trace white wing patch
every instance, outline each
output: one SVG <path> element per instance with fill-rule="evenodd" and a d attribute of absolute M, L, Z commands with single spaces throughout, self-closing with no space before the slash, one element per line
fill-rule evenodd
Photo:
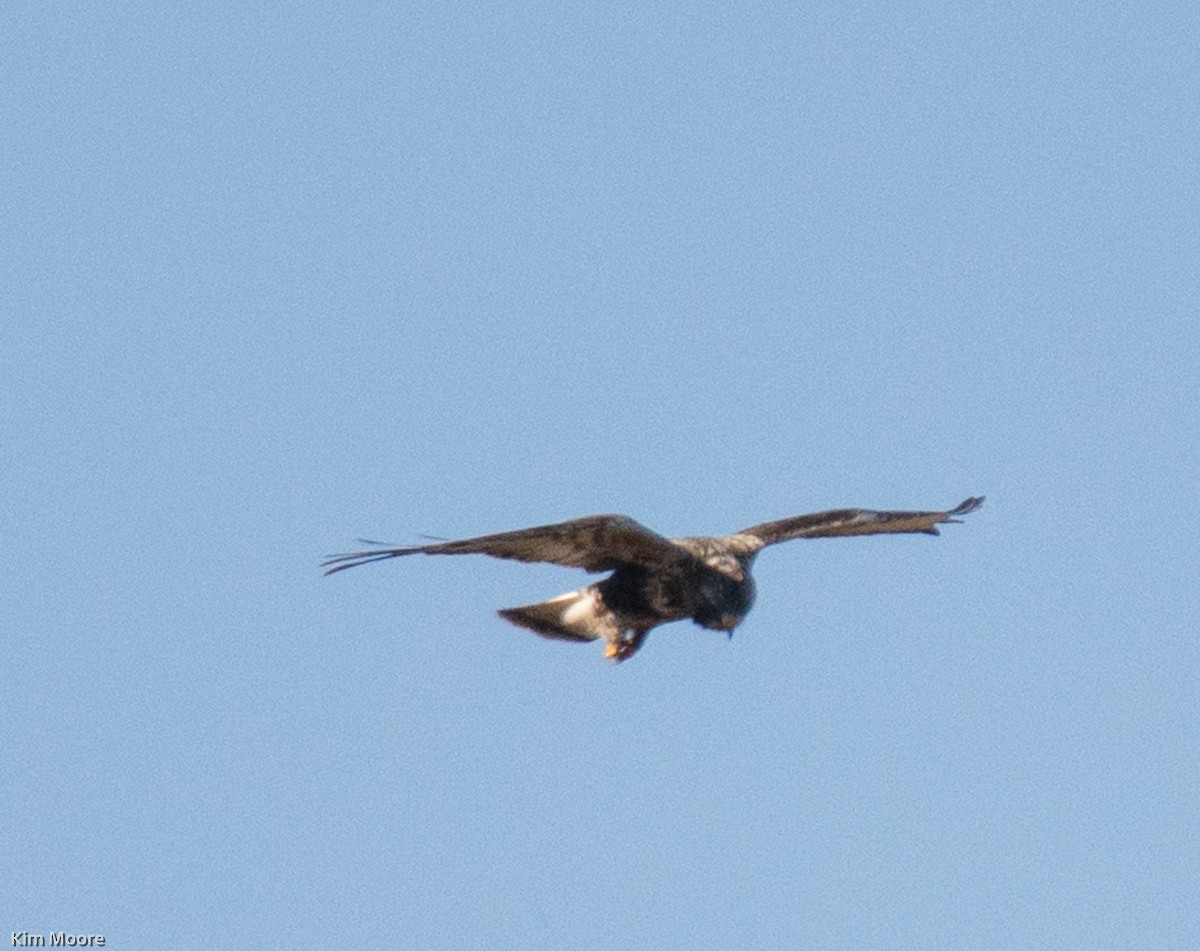
<path fill-rule="evenodd" d="M 595 618 L 595 602 L 594 593 L 578 590 L 553 598 L 551 603 L 570 600 L 575 601 L 562 613 L 562 623 L 569 626 L 591 621 Z"/>

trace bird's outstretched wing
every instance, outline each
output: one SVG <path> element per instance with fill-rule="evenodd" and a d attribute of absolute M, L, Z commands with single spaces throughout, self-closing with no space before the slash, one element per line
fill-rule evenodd
<path fill-rule="evenodd" d="M 799 538 L 813 538 L 885 533 L 914 533 L 939 534 L 937 524 L 960 521 L 955 516 L 966 515 L 979 509 L 985 499 L 981 496 L 969 498 L 953 509 L 941 512 L 877 511 L 859 509 L 832 510 L 762 523 L 742 530 L 738 535 L 747 535 L 760 539 L 764 546 Z"/>
<path fill-rule="evenodd" d="M 592 572 L 611 570 L 623 564 L 634 564 L 652 567 L 698 560 L 686 550 L 625 516 L 609 514 L 591 516 L 549 525 L 462 540 L 415 546 L 369 550 L 328 556 L 322 564 L 328 575 L 366 563 L 413 554 L 444 555 L 476 553 L 526 562 L 542 562 L 582 568 Z"/>

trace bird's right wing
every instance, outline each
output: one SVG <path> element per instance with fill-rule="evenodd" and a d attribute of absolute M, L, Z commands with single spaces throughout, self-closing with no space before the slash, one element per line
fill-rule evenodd
<path fill-rule="evenodd" d="M 799 538 L 829 537 L 885 533 L 912 533 L 939 534 L 937 524 L 959 522 L 956 517 L 976 511 L 984 501 L 984 497 L 971 497 L 950 510 L 941 512 L 915 511 L 879 511 L 860 509 L 831 510 L 764 523 L 741 530 L 737 535 L 747 535 L 760 539 L 764 546 Z"/>
<path fill-rule="evenodd" d="M 466 554 L 482 554 L 525 562 L 542 562 L 582 568 L 592 572 L 611 570 L 622 564 L 635 564 L 651 567 L 698 560 L 683 548 L 625 516 L 610 514 L 591 516 L 549 525 L 461 540 L 414 546 L 368 550 L 329 556 L 322 564 L 328 575 L 366 563 L 414 554 L 441 555 Z"/>

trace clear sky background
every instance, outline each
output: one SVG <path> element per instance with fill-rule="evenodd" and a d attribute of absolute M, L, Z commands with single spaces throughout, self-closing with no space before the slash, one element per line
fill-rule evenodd
<path fill-rule="evenodd" d="M 4 710 L 0 731 L 0 932 L 101 932 L 113 948 L 384 946 L 429 949 L 884 949 L 1183 948 L 1200 946 L 1200 674 L 1197 512 L 1200 501 L 1200 14 L 1194 4 L 560 4 L 13 4 L 0 15 L 0 307 L 0 612 Z M 757 521 L 838 506 L 944 508 L 979 493 L 987 506 L 940 536 L 795 541 L 759 558 L 759 604 L 732 639 L 682 623 L 658 630 L 629 664 L 605 665 L 599 646 L 544 642 L 492 613 L 579 586 L 583 573 L 476 558 L 402 560 L 322 579 L 317 562 L 364 536 L 404 542 L 512 529 L 598 512 L 621 511 L 668 535 L 724 533 Z"/>

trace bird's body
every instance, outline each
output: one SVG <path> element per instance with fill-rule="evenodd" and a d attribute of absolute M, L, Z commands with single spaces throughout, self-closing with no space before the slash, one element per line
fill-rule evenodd
<path fill-rule="evenodd" d="M 937 524 L 950 522 L 979 508 L 984 499 L 977 496 L 946 512 L 893 512 L 852 509 L 834 510 L 763 523 L 727 536 L 666 539 L 623 515 L 598 515 L 540 527 L 463 540 L 397 548 L 384 548 L 332 556 L 323 565 L 329 574 L 372 561 L 414 554 L 482 554 L 528 562 L 546 562 L 612 573 L 596 583 L 542 602 L 499 611 L 500 616 L 547 638 L 578 641 L 605 640 L 607 657 L 618 663 L 637 651 L 651 628 L 686 618 L 705 628 L 730 632 L 741 623 L 754 601 L 755 589 L 750 567 L 763 547 L 790 539 L 885 533 L 938 533 Z"/>

